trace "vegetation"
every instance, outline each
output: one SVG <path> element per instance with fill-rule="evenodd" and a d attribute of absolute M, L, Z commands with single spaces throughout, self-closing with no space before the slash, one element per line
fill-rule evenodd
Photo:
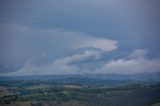
<path fill-rule="evenodd" d="M 44 81 L 36 80 L 10 80 L 8 81 L 1 81 L 0 84 L 0 106 L 159 106 L 160 102 L 160 84 L 152 84 L 140 83 L 131 81 L 130 83 L 126 83 L 126 81 L 121 81 L 125 83 L 117 83 L 117 85 L 112 85 L 111 87 L 112 81 L 111 80 L 109 81 L 110 85 L 105 81 L 100 83 L 94 83 L 92 86 L 91 83 L 86 84 L 84 80 L 85 83 L 77 83 L 66 81 L 65 82 L 61 81 L 57 83 L 56 84 L 57 81 L 48 80 Z M 113 81 L 114 84 L 116 82 L 114 81 Z"/>

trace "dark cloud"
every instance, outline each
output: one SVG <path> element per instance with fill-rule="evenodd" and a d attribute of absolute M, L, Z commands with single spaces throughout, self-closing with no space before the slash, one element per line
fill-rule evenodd
<path fill-rule="evenodd" d="M 78 1 L 70 0 L 64 0 L 60 1 L 52 0 L 14 0 L 1 0 L 0 3 L 0 48 L 1 52 L 0 61 L 1 66 L 8 64 L 15 66 L 15 64 L 22 63 L 35 56 L 39 57 L 43 54 L 47 55 L 44 60 L 50 62 L 55 59 L 61 57 L 66 56 L 69 54 L 74 54 L 73 51 L 68 49 L 69 43 L 74 41 L 74 39 L 78 39 L 78 37 L 74 38 L 74 34 L 81 36 L 92 36 L 101 39 L 111 39 L 118 42 L 117 46 L 118 46 L 117 50 L 107 53 L 103 52 L 104 59 L 116 59 L 122 57 L 139 48 L 144 49 L 151 51 L 147 56 L 154 58 L 160 55 L 159 43 L 160 37 L 159 38 L 160 30 L 160 16 L 159 11 L 160 9 L 159 4 L 160 4 L 159 0 L 121 0 L 123 1 L 115 0 L 76 0 Z M 52 33 L 51 30 L 55 30 L 55 28 L 62 31 Z M 52 34 L 55 35 L 62 35 L 64 36 L 51 37 Z M 49 34 L 46 30 L 50 30 Z M 72 32 L 66 34 L 67 31 Z M 66 39 L 61 41 L 60 39 Z"/>

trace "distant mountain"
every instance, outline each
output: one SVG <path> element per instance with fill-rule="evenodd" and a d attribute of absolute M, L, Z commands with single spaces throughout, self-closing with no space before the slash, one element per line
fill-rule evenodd
<path fill-rule="evenodd" d="M 123 74 L 94 74 L 78 75 L 46 75 L 42 76 L 44 75 L 40 75 L 24 76 L 0 76 L 0 80 L 56 80 L 71 79 L 84 79 L 88 78 L 89 79 L 104 80 L 128 80 L 143 81 L 149 81 L 147 80 L 158 81 L 159 83 L 160 79 L 160 73 L 142 73 L 140 74 L 135 74 L 131 75 Z"/>

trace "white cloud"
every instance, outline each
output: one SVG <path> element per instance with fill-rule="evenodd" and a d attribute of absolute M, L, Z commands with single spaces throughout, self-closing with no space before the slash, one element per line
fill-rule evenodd
<path fill-rule="evenodd" d="M 99 51 L 91 50 L 87 50 L 80 54 L 77 54 L 63 58 L 59 59 L 48 64 L 43 66 L 35 66 L 29 63 L 31 62 L 29 62 L 21 69 L 17 71 L 8 73 L 6 74 L 2 74 L 4 75 L 15 76 L 32 75 L 45 75 L 62 74 L 79 74 L 81 73 L 78 67 L 74 65 L 70 65 L 70 63 L 74 62 L 78 62 L 89 59 L 89 58 L 93 58 L 96 59 L 100 58 L 100 53 Z"/>
<path fill-rule="evenodd" d="M 129 58 L 144 58 L 146 56 L 147 52 L 147 50 L 138 49 L 136 50 L 127 57 Z"/>
<path fill-rule="evenodd" d="M 146 54 L 146 50 L 137 49 L 127 57 L 125 58 L 121 58 L 116 60 L 112 60 L 107 62 L 102 62 L 102 64 L 98 64 L 97 62 L 89 65 L 87 65 L 82 68 L 81 68 L 74 63 L 79 62 L 77 63 L 81 64 L 86 60 L 92 58 L 96 60 L 97 59 L 101 59 L 101 51 L 91 50 L 87 50 L 82 53 L 76 54 L 63 58 L 58 59 L 46 65 L 38 66 L 31 64 L 33 62 L 27 62 L 27 64 L 22 68 L 14 72 L 6 73 L 7 74 L 4 73 L 3 75 L 15 76 L 30 75 L 45 75 L 64 74 L 88 74 L 92 73 L 99 74 L 129 74 L 142 73 L 159 72 L 160 68 L 160 58 L 156 58 L 150 59 L 145 56 Z M 98 65 L 93 69 L 92 68 L 93 64 L 94 65 Z M 92 65 L 91 67 L 89 66 Z"/>
<path fill-rule="evenodd" d="M 159 72 L 160 70 L 160 58 L 156 58 L 150 59 L 145 56 L 146 54 L 146 50 L 137 49 L 127 57 L 125 58 L 121 58 L 116 60 L 112 60 L 107 62 L 100 62 L 100 65 L 97 60 L 97 59 L 101 59 L 101 51 L 91 50 L 87 50 L 82 53 L 71 55 L 73 56 L 66 56 L 68 57 L 58 59 L 46 65 L 38 66 L 31 64 L 33 62 L 27 62 L 27 64 L 22 68 L 14 72 L 6 73 L 7 74 L 4 73 L 3 75 L 15 76 L 32 75 L 45 75 L 64 74 L 88 74 L 92 73 L 97 74 L 129 74 L 144 73 Z M 89 62 L 86 60 L 91 58 L 97 61 L 95 62 L 90 64 L 86 64 L 85 61 Z M 80 67 L 74 63 L 79 63 L 81 67 Z M 133 58 L 127 58 L 131 56 Z M 93 66 L 97 66 L 95 67 L 93 69 Z M 93 61 L 88 61 L 91 62 Z"/>
<path fill-rule="evenodd" d="M 128 57 L 132 57 L 133 58 L 126 59 L 124 58 L 116 60 L 113 60 L 104 64 L 102 68 L 96 70 L 95 73 L 99 73 L 114 74 L 129 74 L 142 73 L 159 72 L 160 70 L 160 58 L 158 58 L 150 59 L 145 56 L 146 52 L 145 50 L 139 50 L 141 49 L 137 50 L 128 56 Z"/>
<path fill-rule="evenodd" d="M 103 51 L 111 51 L 117 48 L 117 41 L 107 39 L 103 39 L 97 38 L 91 37 L 93 38 L 89 38 L 89 41 L 88 39 L 84 39 L 82 42 L 78 42 L 74 45 L 74 49 L 75 48 L 79 47 L 78 48 L 90 47 L 99 49 Z"/>
<path fill-rule="evenodd" d="M 83 61 L 84 60 L 92 57 L 96 58 L 100 58 L 100 52 L 99 51 L 89 50 L 85 50 L 87 51 L 83 51 L 85 52 L 81 54 L 76 54 L 72 56 L 67 57 L 62 59 L 59 59 L 54 62 L 59 63 L 64 63 L 62 64 L 66 63 L 65 64 L 76 61 Z"/>

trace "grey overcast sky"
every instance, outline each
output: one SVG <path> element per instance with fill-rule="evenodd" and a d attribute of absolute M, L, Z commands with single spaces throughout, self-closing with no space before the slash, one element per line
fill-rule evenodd
<path fill-rule="evenodd" d="M 126 74 L 145 73 L 160 72 L 160 49 L 159 45 L 160 35 L 160 0 L 1 0 L 0 3 L 0 75 L 41 75 L 64 74 Z"/>

